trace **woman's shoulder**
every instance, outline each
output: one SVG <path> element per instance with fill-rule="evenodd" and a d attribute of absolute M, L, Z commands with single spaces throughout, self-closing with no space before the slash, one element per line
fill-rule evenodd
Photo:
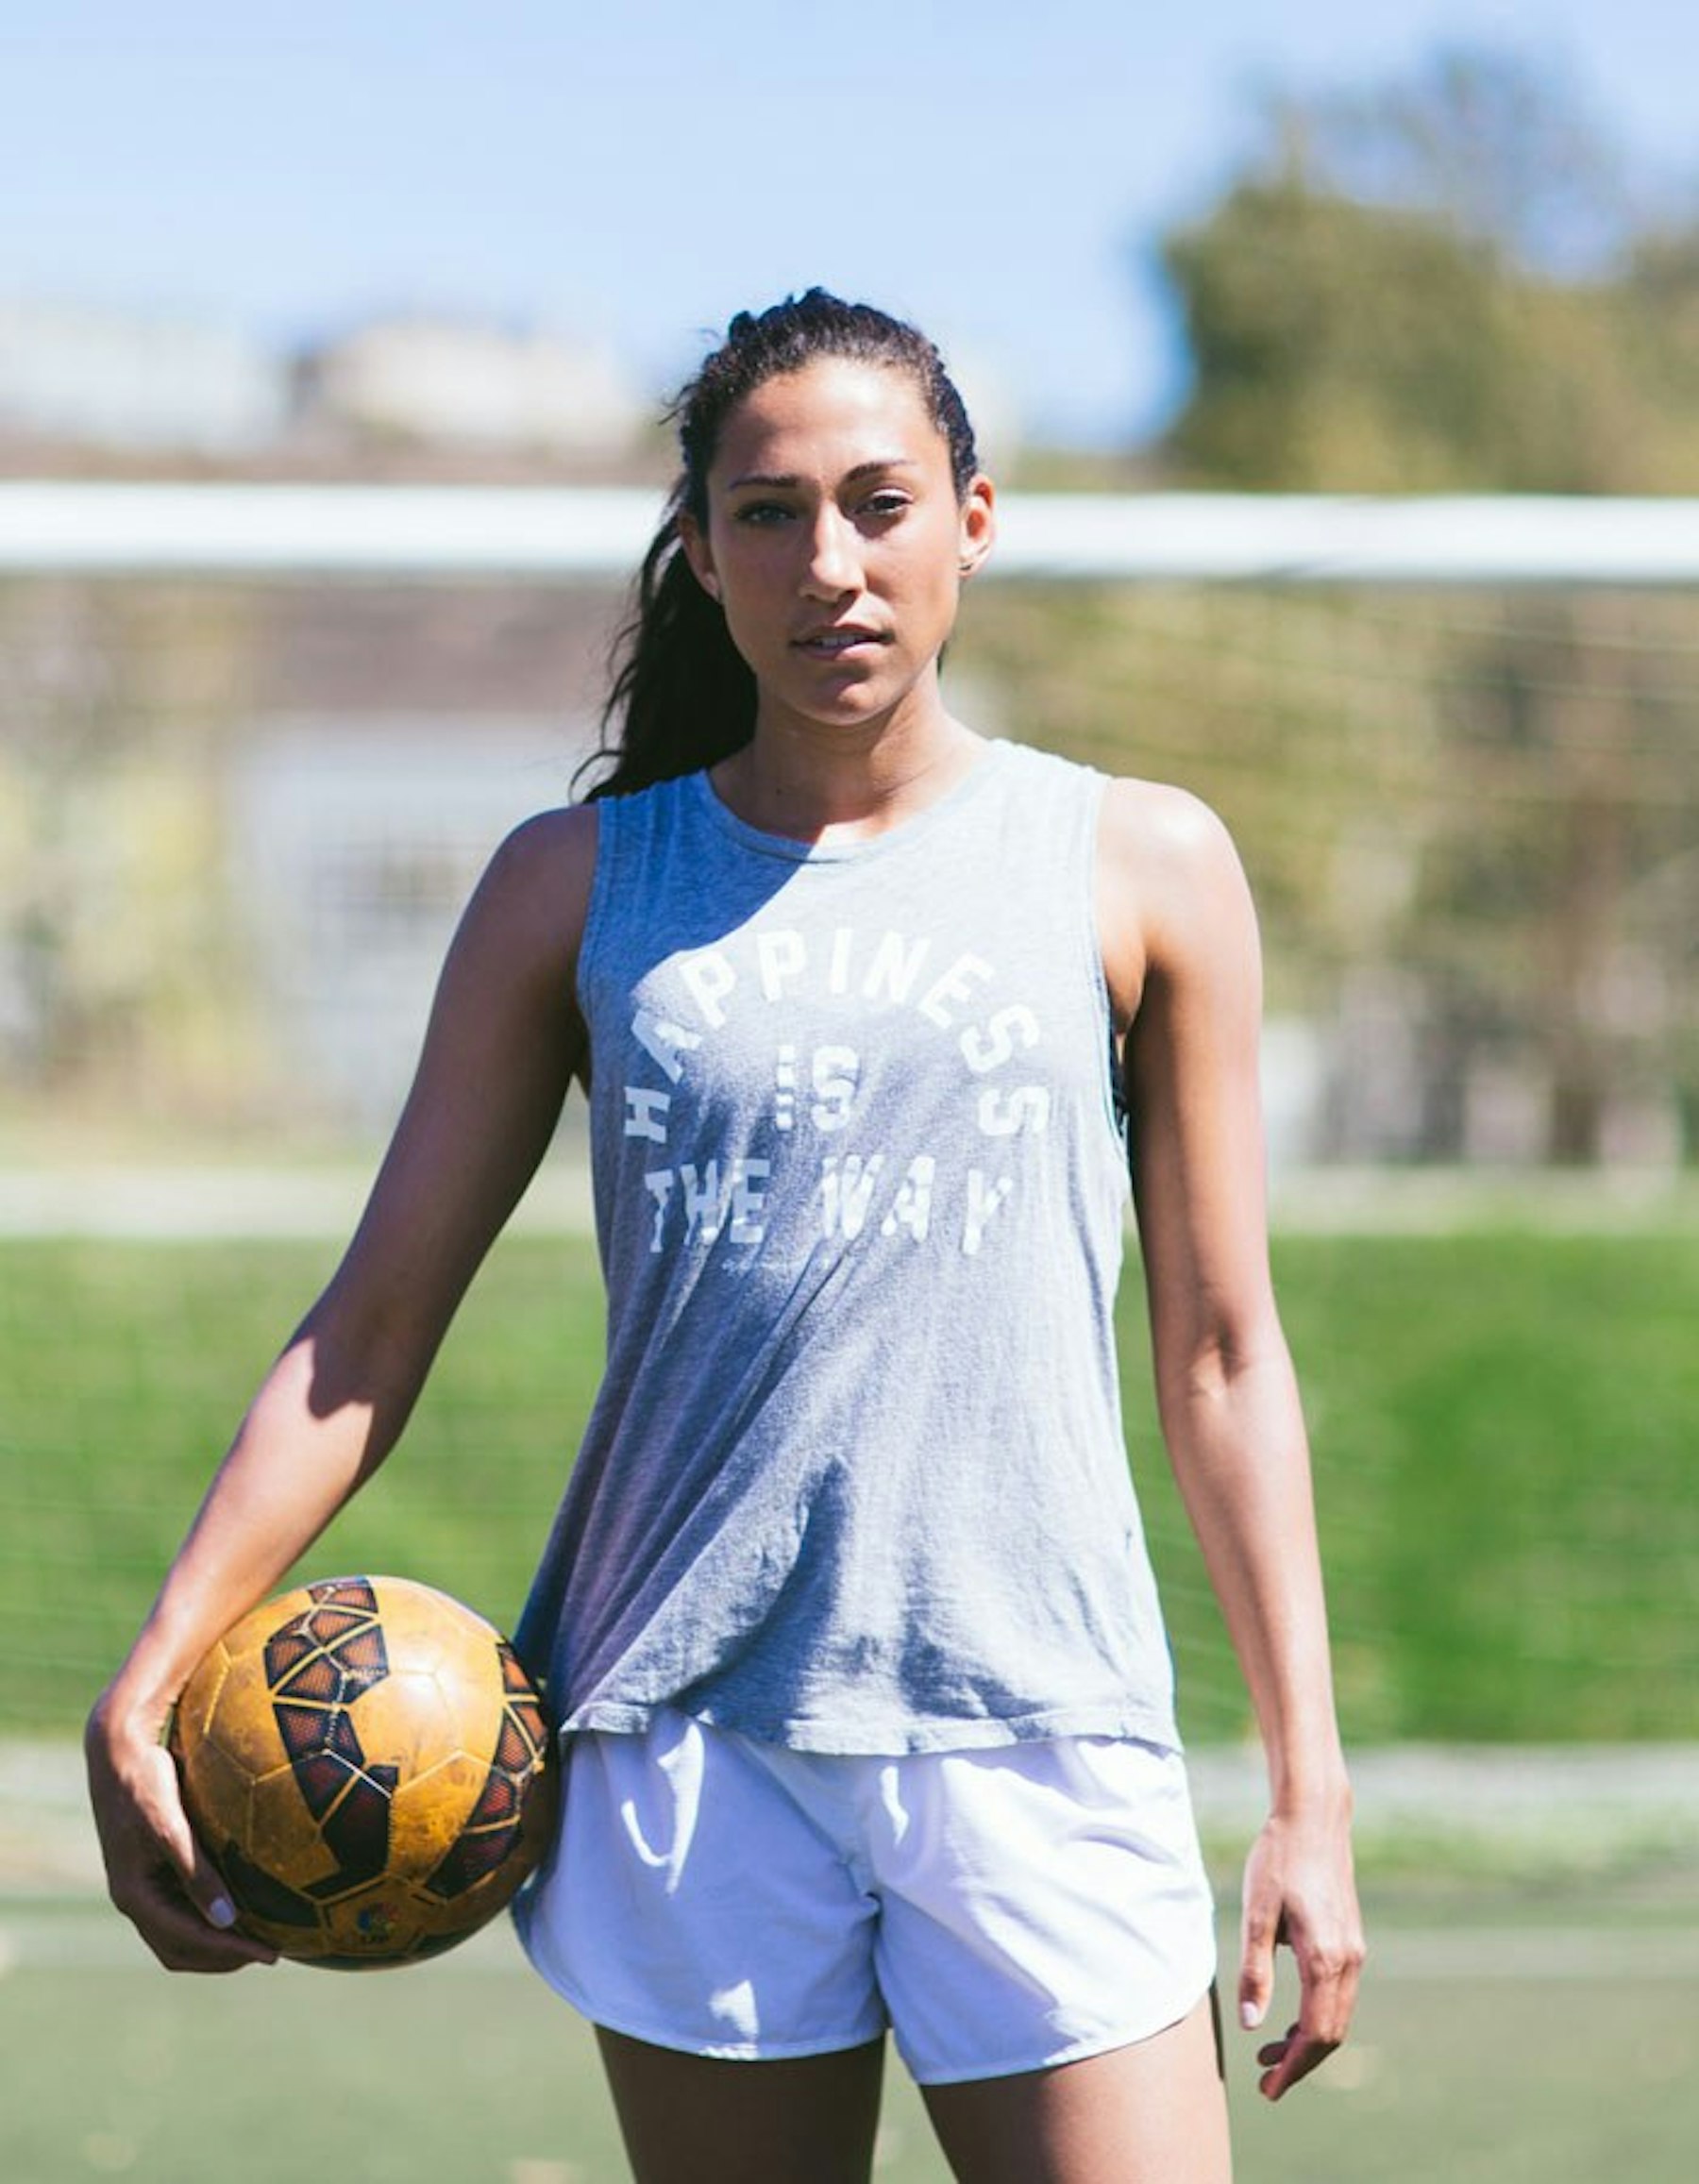
<path fill-rule="evenodd" d="M 1228 828 L 1212 807 L 1193 793 L 1174 785 L 1119 777 L 1105 783 L 1099 834 L 1097 885 L 1106 973 L 1118 1006 L 1130 1015 L 1153 972 L 1177 975 L 1242 957 L 1254 949 L 1254 924 L 1244 871 Z"/>
<path fill-rule="evenodd" d="M 574 947 L 587 918 L 595 870 L 598 822 L 595 805 L 571 805 L 543 811 L 517 824 L 498 845 L 480 880 L 476 899 L 483 917 L 509 932 L 516 942 L 529 937 L 547 947 Z"/>
<path fill-rule="evenodd" d="M 1115 777 L 1105 782 L 1102 799 L 1102 849 L 1110 864 L 1125 862 L 1131 871 L 1150 880 L 1165 877 L 1175 885 L 1208 881 L 1238 866 L 1237 853 L 1226 824 L 1213 808 L 1192 791 L 1176 785 L 1132 777 Z"/>
<path fill-rule="evenodd" d="M 593 860 L 598 822 L 598 805 L 586 801 L 541 810 L 514 826 L 504 839 L 496 854 L 525 865 Z"/>

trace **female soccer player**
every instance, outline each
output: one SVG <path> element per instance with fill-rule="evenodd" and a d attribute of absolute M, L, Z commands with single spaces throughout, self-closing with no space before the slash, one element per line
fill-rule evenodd
<path fill-rule="evenodd" d="M 954 2173 L 978 2184 L 1217 2184 L 1229 2174 L 1210 1904 L 1175 1729 L 1169 1659 L 1125 1458 L 1111 1322 L 1131 1161 L 1164 1434 L 1255 1704 L 1271 1805 L 1246 1868 L 1238 2015 L 1261 2024 L 1282 1940 L 1297 1957 L 1298 2020 L 1260 2050 L 1263 2092 L 1277 2100 L 1345 2037 L 1362 1954 L 1303 1425 L 1268 1273 L 1257 1090 L 1258 952 L 1248 891 L 1224 831 L 1188 796 L 979 736 L 946 708 L 938 672 L 962 590 L 992 548 L 996 509 L 960 399 L 932 344 L 885 314 L 815 292 L 736 320 L 678 404 L 683 474 L 643 570 L 596 792 L 515 832 L 479 883 L 447 959 L 414 1085 L 346 1258 L 259 1392 L 133 1650 L 90 1721 L 90 1773 L 114 1895 L 167 1965 L 226 1970 L 256 1957 L 183 1816 L 161 1732 L 175 1695 L 211 1640 L 277 1582 L 395 1442 L 461 1295 L 543 1154 L 572 1080 L 588 1089 L 598 1236 L 610 1293 L 607 1373 L 517 1637 L 561 1720 L 567 1779 L 560 1840 L 518 1910 L 532 1962 L 596 2024 L 635 2174 L 648 2184 L 866 2178 L 887 2026 L 919 2085 Z"/>

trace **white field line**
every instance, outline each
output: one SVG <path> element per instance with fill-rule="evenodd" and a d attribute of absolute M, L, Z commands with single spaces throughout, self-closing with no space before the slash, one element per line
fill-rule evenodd
<path fill-rule="evenodd" d="M 1556 1841 L 1579 1832 L 1641 1840 L 1669 1829 L 1672 1841 L 1695 1841 L 1694 1816 L 1699 1813 L 1699 1743 L 1603 1744 L 1577 1745 L 1399 1745 L 1355 1751 L 1349 1756 L 1359 1833 L 1379 1837 L 1405 1830 L 1426 1841 L 1449 1834 L 1465 1841 L 1518 1840 Z M 1264 1774 L 1254 1748 L 1203 1747 L 1187 1756 L 1193 1794 L 1202 1825 L 1244 1828 L 1258 1825 L 1265 1806 Z"/>
<path fill-rule="evenodd" d="M 0 1238 L 101 1237 L 140 1240 L 341 1240 L 352 1232 L 375 1171 L 376 1158 L 364 1165 L 309 1166 L 146 1165 L 106 1162 L 0 1167 Z M 1511 1227 L 1538 1234 L 1632 1234 L 1654 1230 L 1699 1231 L 1699 1183 L 1652 1170 L 1512 1175 L 1490 1171 L 1336 1169 L 1276 1174 L 1271 1190 L 1271 1222 L 1283 1234 L 1436 1235 Z M 574 1149 L 550 1157 L 513 1218 L 514 1229 L 543 1234 L 587 1235 L 594 1229 L 590 1178 L 581 1151 Z"/>
<path fill-rule="evenodd" d="M 150 1973 L 158 1969 L 151 1955 L 118 1911 L 92 1903 L 32 1906 L 0 1897 L 0 1978 L 30 1971 L 132 1971 Z M 530 1971 L 509 1922 L 498 1917 L 490 1928 L 471 1938 L 451 1955 L 434 1961 L 463 1973 L 502 1974 Z"/>
<path fill-rule="evenodd" d="M 141 1241 L 249 1240 L 341 1240 L 352 1234 L 375 1171 L 376 1164 L 325 1168 L 104 1166 L 0 1169 L 0 1237 L 28 1239 L 92 1237 Z M 561 1162 L 537 1176 L 511 1225 L 516 1230 L 551 1234 L 588 1234 L 594 1229 L 588 1175 L 581 1164 Z"/>
<path fill-rule="evenodd" d="M 1392 1747 L 1358 1752 L 1351 1757 L 1359 1834 L 1366 1842 L 1402 1836 L 1418 1843 L 1551 1848 L 1691 1844 L 1699 1800 L 1699 1743 L 1568 1747 Z M 46 1899 L 98 1899 L 104 1885 L 78 1748 L 71 1741 L 0 1739 L 0 1915 L 8 1917 Z M 1248 1843 L 1265 1811 L 1261 1763 L 1249 1749 L 1204 1749 L 1187 1756 L 1194 1801 L 1204 1836 Z"/>

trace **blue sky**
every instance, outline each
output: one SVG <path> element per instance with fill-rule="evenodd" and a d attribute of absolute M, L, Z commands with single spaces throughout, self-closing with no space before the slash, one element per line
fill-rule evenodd
<path fill-rule="evenodd" d="M 1149 256 L 1162 227 L 1207 203 L 1243 143 L 1256 86 L 1344 87 L 1407 72 L 1437 42 L 1465 39 L 1542 55 L 1568 71 L 1604 125 L 1651 174 L 1699 181 L 1699 10 L 1646 0 L 1227 0 L 1189 8 L 1118 0 L 867 0 L 827 9 L 798 0 L 661 0 L 622 8 L 530 0 L 301 0 L 287 8 L 261 0 L 57 0 L 0 17 L 0 294 L 207 313 L 294 344 L 391 309 L 462 309 L 608 343 L 646 388 L 663 392 L 688 373 L 729 311 L 817 279 L 913 314 L 1045 437 L 1106 444 L 1150 429 L 1175 395 L 1176 353 Z"/>

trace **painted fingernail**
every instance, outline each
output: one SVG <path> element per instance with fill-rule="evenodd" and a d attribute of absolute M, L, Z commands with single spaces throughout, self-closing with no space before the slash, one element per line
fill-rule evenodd
<path fill-rule="evenodd" d="M 209 1905 L 207 1914 L 211 1924 L 222 1929 L 227 1929 L 235 1924 L 237 1915 L 233 1906 L 227 1897 L 219 1896 Z"/>
<path fill-rule="evenodd" d="M 1239 2015 L 1242 2028 L 1248 2031 L 1255 2029 L 1262 2022 L 1264 2011 L 1261 2006 L 1253 2000 L 1248 1999 L 1241 2003 Z"/>

